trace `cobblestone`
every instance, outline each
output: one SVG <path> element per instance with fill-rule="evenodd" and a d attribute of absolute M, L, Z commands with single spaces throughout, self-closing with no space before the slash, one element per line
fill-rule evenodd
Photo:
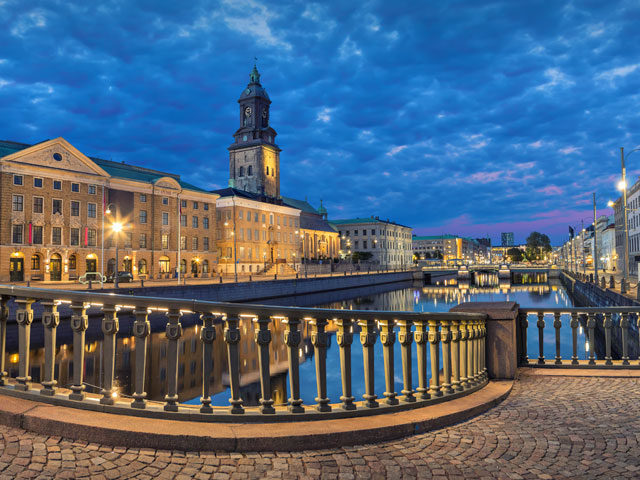
<path fill-rule="evenodd" d="M 506 480 L 576 478 L 638 478 L 640 468 L 640 419 L 635 400 L 640 397 L 640 380 L 629 378 L 558 377 L 525 377 L 515 383 L 512 395 L 501 404 L 483 415 L 450 427 L 389 442 L 316 451 L 236 454 L 208 452 L 199 453 L 113 447 L 42 436 L 0 425 L 0 478 L 152 478 L 185 479 L 319 478 L 328 479 L 421 478 L 448 479 L 497 478 Z"/>

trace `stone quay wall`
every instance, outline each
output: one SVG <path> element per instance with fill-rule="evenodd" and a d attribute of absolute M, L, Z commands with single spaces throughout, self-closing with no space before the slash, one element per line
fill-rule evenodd
<path fill-rule="evenodd" d="M 594 283 L 577 280 L 562 272 L 560 276 L 560 280 L 562 284 L 572 297 L 576 306 L 610 307 L 619 306 L 640 306 L 639 302 L 623 295 L 608 288 L 604 289 Z"/>

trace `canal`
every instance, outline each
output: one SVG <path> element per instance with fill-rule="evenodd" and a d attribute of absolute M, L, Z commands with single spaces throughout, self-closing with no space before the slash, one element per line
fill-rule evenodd
<path fill-rule="evenodd" d="M 514 301 L 524 307 L 572 307 L 572 300 L 557 280 L 548 280 L 546 274 L 529 274 L 515 275 L 511 282 L 504 283 L 494 274 L 475 274 L 468 283 L 458 283 L 454 277 L 441 277 L 428 283 L 405 282 L 295 297 L 284 297 L 263 303 L 294 306 L 315 306 L 339 309 L 432 312 L 445 312 L 462 302 L 483 302 Z M 179 401 L 186 403 L 200 403 L 202 372 L 202 344 L 199 338 L 198 317 L 185 315 L 182 319 L 184 330 L 179 345 Z M 167 319 L 161 315 L 151 315 L 152 332 L 148 349 L 146 389 L 149 400 L 161 402 L 165 396 L 167 344 L 164 330 Z M 246 405 L 258 405 L 260 388 L 258 368 L 258 351 L 254 339 L 252 322 L 242 320 L 240 324 L 241 394 Z M 120 330 L 117 337 L 116 385 L 119 395 L 126 397 L 133 393 L 135 337 L 130 334 L 134 316 L 123 314 L 120 318 Z M 272 393 L 276 404 L 286 404 L 288 396 L 288 370 L 287 350 L 283 340 L 284 325 L 278 320 L 273 320 L 271 354 Z M 102 373 L 102 336 L 99 317 L 91 317 L 88 328 L 84 369 L 87 391 L 98 392 Z M 221 323 L 218 324 L 214 346 L 214 366 L 212 384 L 212 405 L 228 407 L 229 391 L 228 367 Z M 73 349 L 72 334 L 68 321 L 62 321 L 58 331 L 55 376 L 63 388 L 72 383 L 73 367 Z M 306 404 L 314 404 L 316 393 L 314 357 L 309 328 L 303 328 L 303 340 L 298 353 L 300 357 L 301 396 Z M 330 401 L 338 403 L 341 391 L 339 350 L 335 338 L 336 326 L 329 322 L 329 347 L 327 353 L 327 382 Z M 42 324 L 36 320 L 32 327 L 31 373 L 34 382 L 38 382 L 44 365 L 44 354 Z M 353 388 L 356 399 L 361 399 L 364 389 L 362 350 L 358 336 L 354 334 L 353 359 Z M 18 362 L 17 345 L 17 326 L 9 325 L 6 365 L 12 378 L 17 375 Z M 571 332 L 568 326 L 569 317 L 563 315 L 561 349 L 564 360 L 571 358 Z M 532 315 L 529 320 L 528 339 L 529 357 L 536 357 L 538 350 L 536 320 Z M 545 330 L 545 358 L 552 358 L 555 354 L 555 334 L 552 327 Z M 579 358 L 587 358 L 589 347 L 582 325 L 579 330 Z M 400 391 L 402 382 L 400 348 L 396 348 L 396 391 Z M 381 397 L 384 390 L 384 373 L 379 368 L 375 376 L 377 394 Z M 375 345 L 376 355 L 382 356 L 382 346 L 379 340 Z M 413 354 L 413 371 L 417 371 L 416 358 Z"/>

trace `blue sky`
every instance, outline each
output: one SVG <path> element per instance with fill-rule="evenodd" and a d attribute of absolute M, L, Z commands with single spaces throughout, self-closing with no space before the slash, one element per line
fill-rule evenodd
<path fill-rule="evenodd" d="M 356 1 L 299 2 L 236 0 L 218 2 L 108 1 L 100 2 L 0 0 L 0 138 L 31 143 L 62 136 L 89 155 L 171 171 L 202 187 L 225 187 L 228 180 L 228 147 L 238 123 L 237 100 L 246 83 L 256 55 L 263 83 L 272 98 L 271 124 L 279 134 L 282 194 L 307 199 L 317 206 L 321 197 L 333 218 L 376 215 L 412 226 L 418 234 L 452 233 L 499 238 L 500 231 L 514 231 L 519 242 L 533 229 L 548 233 L 555 244 L 566 238 L 568 225 L 592 218 L 591 195 L 595 190 L 603 213 L 620 173 L 620 146 L 629 150 L 640 145 L 640 3 L 633 1 Z M 629 157 L 629 170 L 635 179 L 640 171 L 640 152 Z"/>

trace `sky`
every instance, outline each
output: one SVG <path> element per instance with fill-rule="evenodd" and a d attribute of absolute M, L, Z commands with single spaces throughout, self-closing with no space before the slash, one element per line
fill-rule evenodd
<path fill-rule="evenodd" d="M 615 183 L 620 179 L 620 146 L 629 151 L 640 145 L 640 1 L 509 1 L 258 1 L 56 1 L 0 0 L 0 139 L 31 143 L 62 136 L 85 154 L 172 172 L 203 188 L 216 189 L 228 186 L 228 148 L 239 125 L 238 97 L 246 86 L 256 57 L 262 83 L 271 97 L 271 120 L 281 152 L 281 194 L 306 199 L 317 207 L 321 198 L 332 219 L 377 216 L 411 226 L 418 235 L 449 233 L 500 240 L 500 232 L 512 230 L 518 243 L 534 230 L 548 234 L 555 245 L 568 239 L 568 226 L 593 221 L 592 193 L 596 191 L 598 214 L 612 214 L 605 204 L 616 197 Z M 640 151 L 628 157 L 628 175 L 635 180 L 640 172 Z"/>

